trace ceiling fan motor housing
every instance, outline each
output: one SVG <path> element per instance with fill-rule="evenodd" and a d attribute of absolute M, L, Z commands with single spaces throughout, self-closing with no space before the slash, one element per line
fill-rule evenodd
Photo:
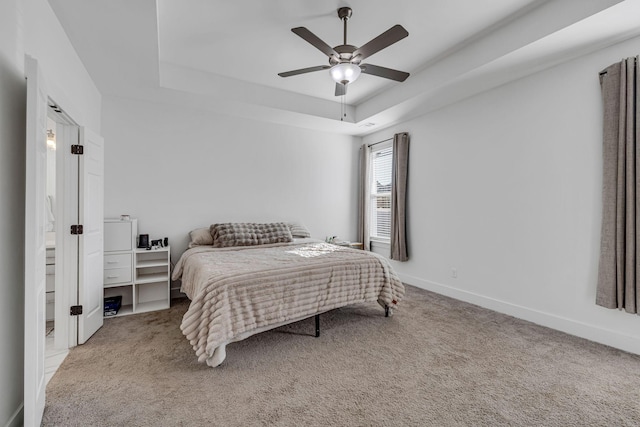
<path fill-rule="evenodd" d="M 337 10 L 338 16 L 341 20 L 348 19 L 352 16 L 352 9 L 348 7 L 342 7 Z"/>
<path fill-rule="evenodd" d="M 353 59 L 353 53 L 358 47 L 351 45 L 344 44 L 346 45 L 339 45 L 332 48 L 339 54 L 338 58 L 335 54 L 329 58 L 329 62 L 331 66 L 341 63 L 347 62 L 352 63 L 358 65 L 361 61 L 357 58 Z"/>

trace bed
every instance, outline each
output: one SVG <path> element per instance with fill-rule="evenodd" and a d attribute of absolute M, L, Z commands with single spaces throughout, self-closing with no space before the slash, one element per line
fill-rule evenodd
<path fill-rule="evenodd" d="M 209 228 L 210 240 L 203 228 L 198 230 L 206 243 L 199 244 L 192 231 L 190 247 L 184 252 L 175 267 L 172 280 L 181 280 L 181 290 L 192 301 L 182 320 L 181 329 L 194 349 L 199 361 L 213 367 L 220 365 L 225 359 L 227 345 L 244 339 L 252 335 L 348 305 L 365 302 L 377 302 L 391 315 L 404 295 L 404 286 L 385 258 L 371 252 L 340 246 L 309 238 L 308 232 L 300 233 L 292 224 L 276 223 L 278 232 L 253 231 L 252 226 L 274 227 L 274 224 L 250 224 L 226 223 L 213 225 Z"/>

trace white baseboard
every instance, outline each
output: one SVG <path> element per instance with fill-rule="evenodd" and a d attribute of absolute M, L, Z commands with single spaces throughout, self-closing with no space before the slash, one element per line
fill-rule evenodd
<path fill-rule="evenodd" d="M 616 331 L 590 324 L 522 306 L 499 300 L 456 288 L 404 274 L 399 274 L 400 278 L 404 283 L 453 298 L 480 306 L 485 308 L 557 330 L 592 341 L 613 347 L 621 350 L 640 355 L 640 338 L 623 334 Z"/>
<path fill-rule="evenodd" d="M 6 424 L 5 423 L 5 427 L 20 427 L 23 425 L 24 421 L 23 404 L 20 404 L 20 405 L 17 409 L 8 420 Z"/>

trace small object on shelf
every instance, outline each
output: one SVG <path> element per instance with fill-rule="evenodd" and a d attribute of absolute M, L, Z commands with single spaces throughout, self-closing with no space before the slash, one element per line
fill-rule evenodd
<path fill-rule="evenodd" d="M 104 316 L 106 317 L 111 316 L 115 316 L 121 308 L 122 298 L 121 294 L 116 296 L 108 297 L 104 298 Z"/>
<path fill-rule="evenodd" d="M 138 248 L 148 248 L 150 247 L 149 242 L 149 235 L 147 234 L 140 234 L 138 240 Z"/>
<path fill-rule="evenodd" d="M 156 250 L 162 248 L 168 247 L 169 246 L 167 237 L 163 238 L 165 239 L 158 239 L 156 240 L 152 239 L 150 245 L 145 249 L 150 250 L 148 249 Z"/>

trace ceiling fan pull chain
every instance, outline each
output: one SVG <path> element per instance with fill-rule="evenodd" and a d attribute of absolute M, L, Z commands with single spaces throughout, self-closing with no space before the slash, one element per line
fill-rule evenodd
<path fill-rule="evenodd" d="M 343 121 L 347 117 L 346 110 L 347 112 L 346 103 L 346 93 L 341 96 L 341 113 L 340 111 L 341 116 L 340 120 Z"/>
<path fill-rule="evenodd" d="M 343 108 L 344 112 L 343 113 L 343 117 L 346 118 L 347 116 L 347 110 L 346 105 L 347 107 L 346 96 L 346 90 L 345 93 L 343 96 L 343 102 L 344 106 Z"/>

